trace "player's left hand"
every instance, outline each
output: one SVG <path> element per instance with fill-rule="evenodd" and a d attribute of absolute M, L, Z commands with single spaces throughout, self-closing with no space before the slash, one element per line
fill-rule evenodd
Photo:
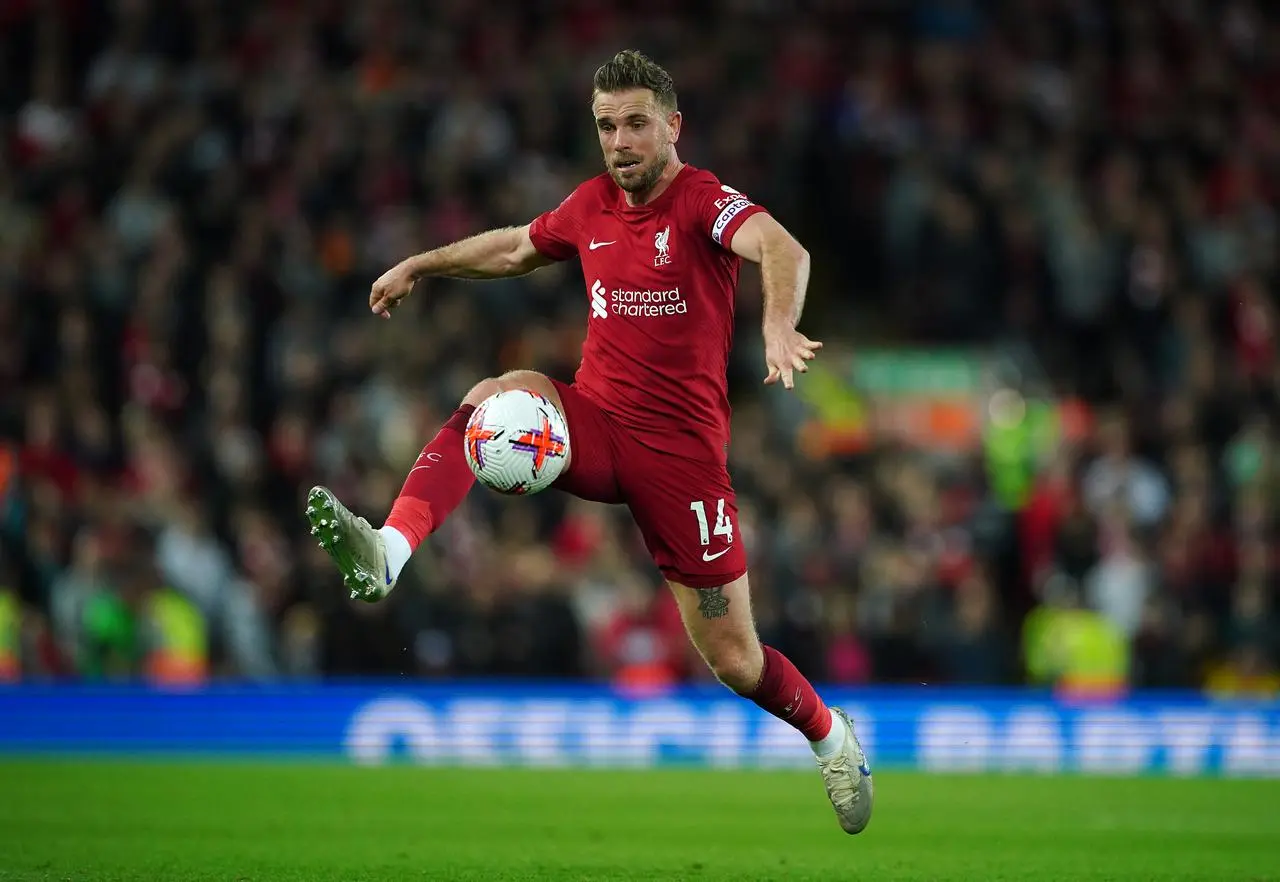
<path fill-rule="evenodd" d="M 768 374 L 763 382 L 767 385 L 776 384 L 780 379 L 785 389 L 791 390 L 794 386 L 794 372 L 807 373 L 807 362 L 814 358 L 823 345 L 821 342 L 810 340 L 793 328 L 785 326 L 775 327 L 766 326 L 763 333 Z"/>

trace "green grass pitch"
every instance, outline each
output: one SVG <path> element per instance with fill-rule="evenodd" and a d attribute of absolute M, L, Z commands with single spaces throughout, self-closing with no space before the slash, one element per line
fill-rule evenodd
<path fill-rule="evenodd" d="M 863 835 L 849 838 L 838 829 L 816 773 L 676 770 L 626 771 L 376 768 L 300 764 L 25 760 L 0 762 L 0 880 L 145 880 L 149 882 L 308 880 L 735 880 L 1020 880 L 1280 880 L 1280 783 L 1272 781 L 941 776 L 887 772 L 877 776 L 878 799 L 873 823 Z"/>

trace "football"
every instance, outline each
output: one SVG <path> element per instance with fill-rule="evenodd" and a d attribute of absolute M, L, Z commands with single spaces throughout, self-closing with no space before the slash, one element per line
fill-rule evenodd
<path fill-rule="evenodd" d="M 561 473 L 569 457 L 570 445 L 565 419 L 554 404 L 545 397 L 529 389 L 518 389 L 498 393 L 483 401 L 472 414 L 466 427 L 464 445 L 466 459 L 477 479 L 488 488 L 504 494 L 523 495 L 540 492 L 552 484 Z"/>

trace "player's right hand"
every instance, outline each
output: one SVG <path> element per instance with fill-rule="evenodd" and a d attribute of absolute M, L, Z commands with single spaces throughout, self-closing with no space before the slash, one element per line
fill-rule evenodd
<path fill-rule="evenodd" d="M 417 279 L 410 259 L 403 261 L 390 269 L 377 279 L 372 286 L 369 303 L 373 314 L 389 319 L 391 312 L 411 292 Z"/>

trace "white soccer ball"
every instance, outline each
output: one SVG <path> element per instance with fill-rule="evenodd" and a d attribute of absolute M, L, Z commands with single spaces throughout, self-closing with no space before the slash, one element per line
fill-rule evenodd
<path fill-rule="evenodd" d="M 552 484 L 561 473 L 569 457 L 570 443 L 564 417 L 550 400 L 532 390 L 519 389 L 497 393 L 483 401 L 471 415 L 465 430 L 464 450 L 468 464 L 478 480 L 487 487 L 504 494 L 523 495 L 540 492 Z"/>

